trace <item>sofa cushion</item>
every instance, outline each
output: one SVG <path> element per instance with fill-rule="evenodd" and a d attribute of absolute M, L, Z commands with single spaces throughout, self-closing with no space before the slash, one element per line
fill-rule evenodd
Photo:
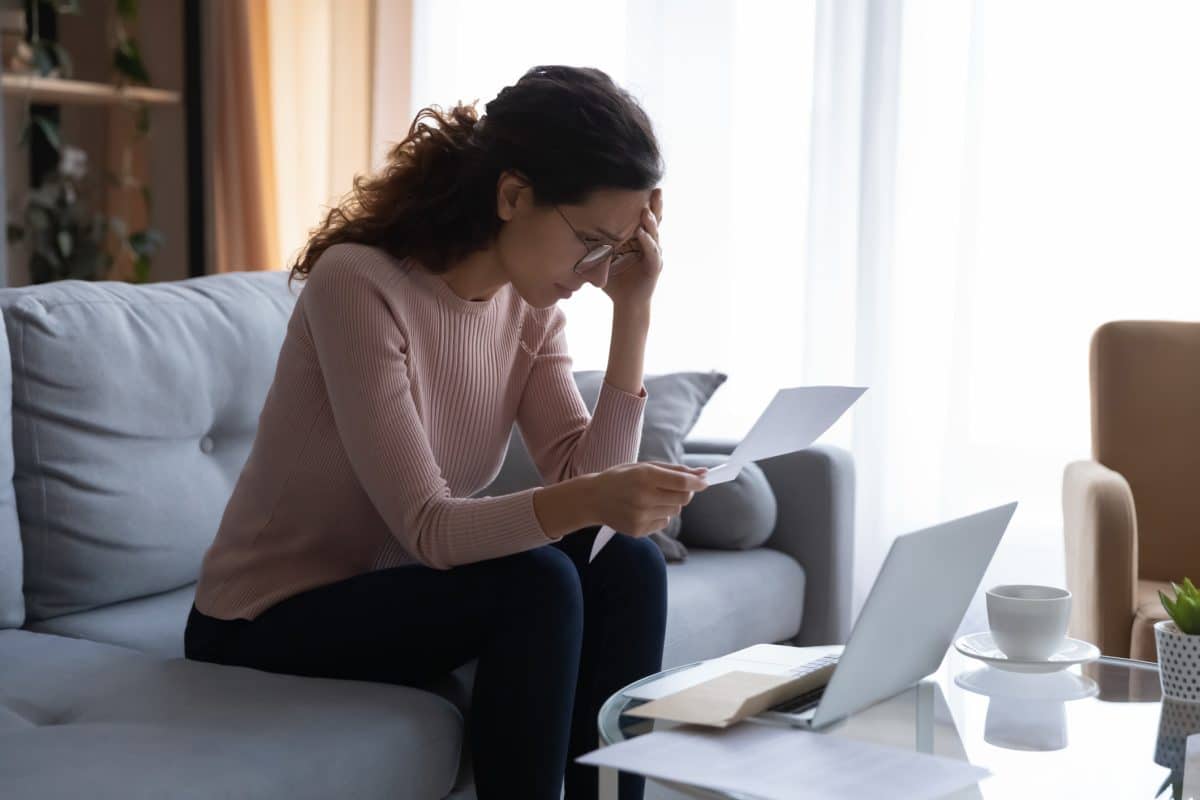
<path fill-rule="evenodd" d="M 806 577 L 803 568 L 790 556 L 768 548 L 734 551 L 693 548 L 687 561 L 668 565 L 668 619 L 663 668 L 701 659 L 715 657 L 752 644 L 785 641 L 798 634 L 801 624 Z M 27 629 L 125 646 L 165 657 L 181 657 L 184 626 L 194 595 L 194 585 L 173 591 L 27 625 Z M 426 687 L 465 711 L 469 699 L 473 667 Z"/>
<path fill-rule="evenodd" d="M 118 645 L 168 658 L 184 658 L 184 628 L 195 594 L 195 584 L 190 584 L 184 587 L 159 594 L 120 602 L 97 608 L 28 623 L 25 627 L 29 630 Z"/>
<path fill-rule="evenodd" d="M 805 571 L 790 557 L 774 550 L 722 551 L 693 548 L 687 561 L 668 566 L 668 619 L 663 668 L 725 654 L 754 643 L 789 641 L 800 630 L 805 586 Z M 194 585 L 177 590 L 30 624 L 28 628 L 87 640 L 120 644 L 166 658 L 181 655 L 183 630 L 194 594 Z M 464 722 L 464 733 L 470 726 L 470 699 L 477 662 L 473 660 L 457 670 L 420 686 L 419 690 L 435 695 L 457 710 Z M 458 789 L 472 786 L 472 770 L 468 751 L 461 748 L 451 785 Z M 238 687 L 230 696 L 241 696 L 236 693 L 255 689 Z M 7 680 L 0 691 L 7 693 Z M 0 646 L 0 664 L 5 651 Z M 237 671 L 241 667 L 220 667 Z"/>
<path fill-rule="evenodd" d="M 750 549 L 760 547 L 770 538 L 778 520 L 778 505 L 773 491 L 761 467 L 757 463 L 751 462 L 742 466 L 734 480 L 717 484 L 695 494 L 689 504 L 684 507 L 680 515 L 682 522 L 680 538 L 688 547 L 701 547 L 713 549 Z M 684 463 L 691 466 L 715 467 L 729 460 L 728 456 L 720 454 L 689 454 L 684 457 Z"/>
<path fill-rule="evenodd" d="M 12 379 L 10 354 L 3 326 L 0 326 L 0 629 L 21 627 L 25 618 L 25 605 L 23 593 L 23 556 L 13 479 L 14 463 L 12 447 Z"/>
<path fill-rule="evenodd" d="M 442 798 L 451 790 L 458 767 L 463 722 L 454 707 L 435 695 L 415 689 L 368 682 L 304 678 L 178 659 L 166 660 L 114 646 L 19 630 L 0 632 L 0 662 L 5 668 L 0 694 L 0 785 L 6 798 L 211 798 Z"/>
<path fill-rule="evenodd" d="M 211 544 L 230 493 L 248 455 L 297 291 L 288 288 L 286 273 L 266 272 L 219 275 L 140 287 L 118 282 L 67 281 L 0 291 L 0 301 L 12 355 L 15 486 L 24 549 L 24 586 L 27 619 L 39 620 L 179 588 L 196 580 L 204 550 Z"/>
<path fill-rule="evenodd" d="M 668 613 L 663 668 L 669 668 L 693 661 L 720 656 L 752 644 L 781 642 L 792 639 L 800 631 L 805 587 L 805 571 L 794 559 L 783 553 L 765 548 L 742 551 L 727 551 L 692 548 L 686 561 L 668 566 Z"/>

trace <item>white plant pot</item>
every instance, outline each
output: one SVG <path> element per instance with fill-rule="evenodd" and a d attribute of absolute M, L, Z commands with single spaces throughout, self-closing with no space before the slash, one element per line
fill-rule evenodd
<path fill-rule="evenodd" d="M 1181 633 L 1173 621 L 1165 620 L 1154 624 L 1162 692 L 1165 697 L 1191 702 L 1200 702 L 1200 636 Z"/>

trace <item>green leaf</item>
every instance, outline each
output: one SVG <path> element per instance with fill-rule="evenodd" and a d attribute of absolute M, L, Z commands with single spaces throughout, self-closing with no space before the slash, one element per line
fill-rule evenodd
<path fill-rule="evenodd" d="M 62 77 L 67 78 L 71 77 L 74 71 L 73 62 L 67 50 L 60 44 L 56 42 L 51 42 L 49 47 L 60 69 L 60 73 Z"/>
<path fill-rule="evenodd" d="M 136 254 L 149 256 L 154 254 L 161 245 L 163 241 L 163 235 L 157 230 L 148 228 L 144 230 L 136 232 L 130 235 L 129 240 L 130 247 Z"/>
<path fill-rule="evenodd" d="M 1157 593 L 1164 608 L 1172 619 L 1174 619 L 1176 615 L 1175 607 L 1175 603 L 1160 590 Z"/>
<path fill-rule="evenodd" d="M 138 5 L 137 0 L 117 0 L 117 12 L 120 17 L 127 22 L 131 22 L 136 20 L 138 13 Z"/>
<path fill-rule="evenodd" d="M 70 260 L 73 249 L 73 238 L 70 232 L 66 230 L 62 230 L 58 232 L 56 239 L 59 251 L 65 260 Z"/>
<path fill-rule="evenodd" d="M 119 43 L 114 52 L 113 65 L 119 74 L 125 77 L 131 82 L 145 85 L 150 83 L 150 77 L 141 55 L 136 41 L 128 38 Z"/>
<path fill-rule="evenodd" d="M 52 44 L 48 43 L 44 40 L 39 40 L 31 44 L 33 60 L 33 65 L 38 75 L 43 76 L 50 74 L 57 65 L 53 50 Z"/>
<path fill-rule="evenodd" d="M 1187 576 L 1183 580 L 1183 586 L 1188 595 L 1194 597 L 1200 597 L 1200 593 Z"/>
<path fill-rule="evenodd" d="M 150 259 L 148 255 L 139 255 L 134 263 L 135 283 L 145 283 L 149 280 L 150 266 Z"/>
<path fill-rule="evenodd" d="M 51 120 L 45 117 L 38 115 L 34 115 L 33 121 L 52 147 L 57 151 L 61 151 L 61 143 L 57 125 Z"/>
<path fill-rule="evenodd" d="M 1176 607 L 1181 621 L 1177 621 L 1177 624 L 1183 632 L 1192 635 L 1200 634 L 1200 601 L 1188 595 L 1177 603 Z"/>

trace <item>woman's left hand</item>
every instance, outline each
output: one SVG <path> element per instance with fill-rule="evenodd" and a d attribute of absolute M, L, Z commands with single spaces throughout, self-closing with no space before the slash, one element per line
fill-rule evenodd
<path fill-rule="evenodd" d="M 612 298 L 614 306 L 637 305 L 649 306 L 663 263 L 659 239 L 659 223 L 662 217 L 662 188 L 655 188 L 651 194 L 648 206 L 642 210 L 642 222 L 635 237 L 641 255 L 629 257 L 628 262 L 620 265 L 615 272 L 611 265 L 609 276 L 602 290 Z"/>

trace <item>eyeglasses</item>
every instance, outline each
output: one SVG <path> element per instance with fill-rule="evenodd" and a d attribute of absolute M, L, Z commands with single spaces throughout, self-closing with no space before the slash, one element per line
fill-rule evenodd
<path fill-rule="evenodd" d="M 635 262 L 641 253 L 632 240 L 623 244 L 619 250 L 611 244 L 590 245 L 585 238 L 571 223 L 558 206 L 554 205 L 555 209 L 571 229 L 575 236 L 588 250 L 574 265 L 573 271 L 578 274 L 588 274 L 603 267 L 607 262 L 610 266 L 610 275 L 618 274 L 624 269 Z"/>

